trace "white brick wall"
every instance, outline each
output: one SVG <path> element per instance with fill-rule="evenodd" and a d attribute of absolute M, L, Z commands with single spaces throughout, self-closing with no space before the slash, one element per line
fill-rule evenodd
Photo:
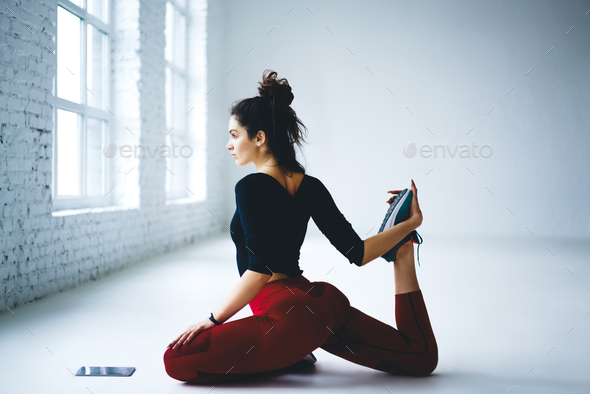
<path fill-rule="evenodd" d="M 225 134 L 217 132 L 226 128 L 226 103 L 221 104 L 221 124 L 208 125 L 205 94 L 210 77 L 203 73 L 208 56 L 215 55 L 215 51 L 207 51 L 204 42 L 208 20 L 207 7 L 197 1 L 190 2 L 192 19 L 198 28 L 189 27 L 190 60 L 199 66 L 191 71 L 194 77 L 188 99 L 189 108 L 196 105 L 194 118 L 190 120 L 191 128 L 217 130 L 204 138 L 204 148 L 194 150 L 207 163 L 207 198 L 204 202 L 165 203 L 165 160 L 154 158 L 138 159 L 135 163 L 112 160 L 112 184 L 116 207 L 53 212 L 53 202 L 51 192 L 54 124 L 52 88 L 56 70 L 55 42 L 57 2 L 53 0 L 1 1 L 0 18 L 0 222 L 0 312 L 7 313 L 22 304 L 102 276 L 131 264 L 227 229 L 228 213 L 224 211 L 228 199 L 233 199 L 233 189 L 226 193 L 227 185 L 223 182 Z M 164 30 L 165 0 L 119 0 L 112 3 L 111 63 L 111 104 L 114 115 L 111 123 L 112 141 L 130 143 L 126 128 L 133 130 L 138 144 L 163 144 L 165 132 L 165 95 Z M 206 96 L 220 105 L 220 96 Z M 124 175 L 134 165 L 133 171 Z"/>

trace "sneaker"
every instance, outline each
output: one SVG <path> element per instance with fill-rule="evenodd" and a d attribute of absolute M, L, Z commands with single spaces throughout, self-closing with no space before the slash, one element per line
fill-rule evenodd
<path fill-rule="evenodd" d="M 410 217 L 410 209 L 413 193 L 410 189 L 406 188 L 399 193 L 390 205 L 378 233 L 390 228 L 406 220 Z M 397 256 L 397 252 L 402 245 L 411 240 L 418 245 L 422 244 L 422 237 L 414 230 L 407 235 L 393 248 L 382 256 L 380 256 L 389 262 L 394 262 Z M 419 259 L 419 246 L 418 247 L 418 263 L 420 266 Z"/>
<path fill-rule="evenodd" d="M 317 362 L 317 358 L 310 352 L 310 354 L 304 357 L 302 360 L 305 360 L 311 363 L 315 363 Z"/>
<path fill-rule="evenodd" d="M 288 367 L 285 368 L 290 369 L 295 369 L 303 367 L 307 367 L 316 363 L 317 361 L 316 357 L 315 357 L 312 352 L 300 360 Z"/>

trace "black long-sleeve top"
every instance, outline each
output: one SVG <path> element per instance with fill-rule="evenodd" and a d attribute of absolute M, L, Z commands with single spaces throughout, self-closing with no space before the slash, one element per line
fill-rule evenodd
<path fill-rule="evenodd" d="M 236 202 L 237 208 L 230 224 L 231 236 L 237 251 L 237 263 L 240 276 L 248 269 L 265 274 L 282 273 L 292 277 L 300 276 L 303 272 L 299 267 L 300 249 L 305 237 L 310 216 L 335 248 L 347 258 L 351 264 L 361 266 L 364 255 L 364 242 L 339 210 L 329 192 L 320 180 L 312 176 L 305 174 L 295 195 L 291 195 L 275 178 L 266 173 L 256 172 L 243 177 L 235 186 Z"/>

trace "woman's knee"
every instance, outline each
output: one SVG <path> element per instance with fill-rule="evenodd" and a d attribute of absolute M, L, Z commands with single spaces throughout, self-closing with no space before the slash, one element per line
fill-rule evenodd
<path fill-rule="evenodd" d="M 199 366 L 194 358 L 189 361 L 186 357 L 181 357 L 178 349 L 168 348 L 164 354 L 163 359 L 166 373 L 172 378 L 184 382 L 193 382 L 198 383 L 201 377 L 201 373 L 198 372 Z"/>
<path fill-rule="evenodd" d="M 176 379 L 186 382 L 200 384 L 207 384 L 205 385 L 216 384 L 227 383 L 242 379 L 250 375 L 251 374 L 215 374 L 207 373 L 199 371 L 195 371 L 189 378 L 185 379 Z"/>
<path fill-rule="evenodd" d="M 174 379 L 179 381 L 199 384 L 216 384 L 230 382 L 244 378 L 247 374 L 215 374 L 207 373 L 200 371 L 193 371 L 189 373 L 183 371 L 169 370 L 167 367 L 166 371 L 170 377 Z"/>
<path fill-rule="evenodd" d="M 410 357 L 395 361 L 387 360 L 382 361 L 374 368 L 395 375 L 422 376 L 428 376 L 436 369 L 438 362 L 438 356 L 436 351 L 431 351 L 419 355 L 415 354 Z"/>
<path fill-rule="evenodd" d="M 187 362 L 181 363 L 177 360 L 164 358 L 165 372 L 172 378 L 179 381 L 185 382 L 207 384 L 213 384 L 233 381 L 239 378 L 238 374 L 215 374 L 199 371 L 199 365 Z"/>
<path fill-rule="evenodd" d="M 425 354 L 423 359 L 420 360 L 419 366 L 412 371 L 413 375 L 418 376 L 426 376 L 432 374 L 436 368 L 438 364 L 438 353 L 436 349 L 435 350 Z"/>

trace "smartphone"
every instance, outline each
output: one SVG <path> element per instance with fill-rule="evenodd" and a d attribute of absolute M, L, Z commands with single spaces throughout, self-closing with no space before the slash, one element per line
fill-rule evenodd
<path fill-rule="evenodd" d="M 90 367 L 88 366 L 80 367 L 75 376 L 129 376 L 135 371 L 135 367 L 98 367 L 94 366 Z"/>

